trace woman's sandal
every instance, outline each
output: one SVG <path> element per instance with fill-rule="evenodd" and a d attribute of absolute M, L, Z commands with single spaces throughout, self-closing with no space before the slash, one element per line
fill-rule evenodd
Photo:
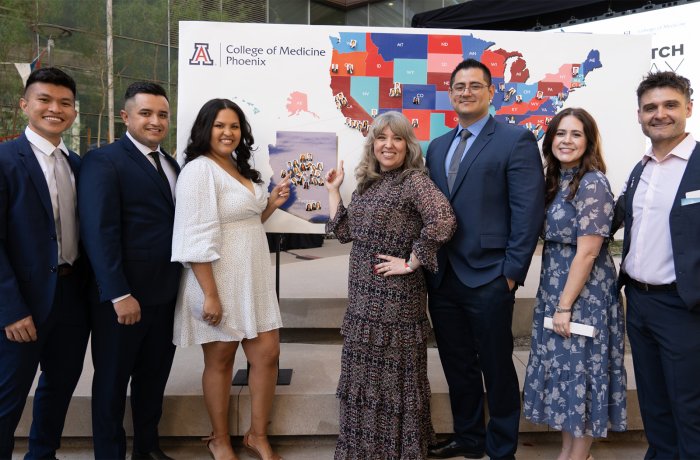
<path fill-rule="evenodd" d="M 259 450 L 256 447 L 249 443 L 249 439 L 251 435 L 251 432 L 246 432 L 243 438 L 243 446 L 248 450 L 250 454 L 261 460 L 263 460 L 263 457 Z M 273 460 L 282 460 L 282 457 L 277 454 L 273 452 Z M 268 437 L 265 435 L 259 435 L 255 434 L 252 436 L 261 437 Z"/>
<path fill-rule="evenodd" d="M 210 444 L 212 440 L 216 439 L 216 436 L 214 436 L 213 431 L 210 436 L 201 438 L 202 441 L 206 442 L 206 447 L 208 452 L 211 457 L 211 458 L 215 460 L 215 456 L 210 447 Z"/>

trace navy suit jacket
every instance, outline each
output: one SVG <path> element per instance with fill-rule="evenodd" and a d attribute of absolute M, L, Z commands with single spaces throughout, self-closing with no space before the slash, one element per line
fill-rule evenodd
<path fill-rule="evenodd" d="M 176 298 L 181 264 L 170 262 L 175 207 L 171 191 L 152 164 L 127 137 L 123 137 L 115 142 L 90 152 L 83 159 L 79 192 L 80 227 L 84 245 L 94 270 L 100 301 L 105 302 L 129 293 L 133 295 L 142 307 L 166 304 Z M 179 165 L 169 155 L 164 156 L 178 173 Z"/>
<path fill-rule="evenodd" d="M 4 327 L 30 315 L 37 326 L 47 318 L 53 304 L 57 281 L 58 251 L 56 229 L 48 186 L 44 175 L 26 136 L 22 134 L 19 138 L 0 144 L 0 327 Z M 77 183 L 80 169 L 80 157 L 73 152 L 69 152 L 68 161 Z"/>
<path fill-rule="evenodd" d="M 429 275 L 431 287 L 439 287 L 448 261 L 463 284 L 470 287 L 482 286 L 502 275 L 523 285 L 542 227 L 544 216 L 544 181 L 542 164 L 535 136 L 526 129 L 499 122 L 490 117 L 461 162 L 451 195 L 448 190 L 445 167 L 445 158 L 458 129 L 452 130 L 431 142 L 426 155 L 426 163 L 433 181 L 449 199 L 457 219 L 457 229 L 452 239 L 439 250 L 438 257 L 439 270 L 436 275 Z"/>
<path fill-rule="evenodd" d="M 697 241 L 700 236 L 700 203 L 682 206 L 681 199 L 685 197 L 687 192 L 700 190 L 700 142 L 696 146 L 688 161 L 674 200 L 669 217 L 669 222 L 677 287 L 679 295 L 689 310 L 700 309 L 700 246 Z M 620 220 L 624 220 L 624 236 L 622 261 L 629 252 L 633 214 L 633 198 L 645 164 L 640 161 L 635 167 L 629 177 L 627 190 L 618 200 L 616 207 L 616 222 L 613 226 L 613 230 L 617 229 L 617 224 Z M 624 284 L 625 278 L 621 271 L 621 284 Z"/>

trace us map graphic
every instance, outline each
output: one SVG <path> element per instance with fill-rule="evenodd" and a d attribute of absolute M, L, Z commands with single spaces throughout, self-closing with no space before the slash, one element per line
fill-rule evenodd
<path fill-rule="evenodd" d="M 368 126 L 377 115 L 387 111 L 401 111 L 413 124 L 415 132 L 425 151 L 430 140 L 456 127 L 458 121 L 451 105 L 448 91 L 451 71 L 463 60 L 470 58 L 478 60 L 489 67 L 496 92 L 489 112 L 498 120 L 523 126 L 533 132 L 539 140 L 543 136 L 549 121 L 563 105 L 570 93 L 585 88 L 587 75 L 592 71 L 602 67 L 599 51 L 592 49 L 581 59 L 561 64 L 539 81 L 530 81 L 530 73 L 524 55 L 519 51 L 510 51 L 495 47 L 496 43 L 480 39 L 472 34 L 463 36 L 356 32 L 340 32 L 338 36 L 329 36 L 333 48 L 330 67 L 331 88 L 337 109 L 343 113 L 346 126 L 366 134 Z"/>

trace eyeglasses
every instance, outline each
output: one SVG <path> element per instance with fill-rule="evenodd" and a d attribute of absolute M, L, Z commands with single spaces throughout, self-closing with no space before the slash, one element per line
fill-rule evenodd
<path fill-rule="evenodd" d="M 458 94 L 462 94 L 468 89 L 472 94 L 476 94 L 482 91 L 482 90 L 488 86 L 480 83 L 473 83 L 468 85 L 460 84 L 451 87 L 451 91 Z"/>

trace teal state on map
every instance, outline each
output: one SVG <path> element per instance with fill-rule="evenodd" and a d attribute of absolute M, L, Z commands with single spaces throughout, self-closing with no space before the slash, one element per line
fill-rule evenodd
<path fill-rule="evenodd" d="M 531 82 L 526 60 L 521 52 L 495 48 L 496 43 L 480 39 L 474 36 L 342 32 L 336 37 L 329 37 L 333 45 L 332 61 L 330 66 L 331 86 L 336 106 L 345 117 L 345 124 L 364 133 L 375 116 L 389 110 L 402 111 L 412 123 L 418 138 L 425 148 L 430 140 L 457 126 L 457 119 L 450 103 L 448 92 L 450 75 L 458 63 L 467 58 L 477 59 L 489 67 L 496 90 L 491 109 L 492 115 L 504 122 L 521 125 L 532 131 L 538 139 L 542 137 L 551 118 L 561 108 L 569 93 L 585 86 L 587 73 L 602 67 L 599 50 L 590 50 L 585 58 L 562 64 L 539 81 Z"/>

